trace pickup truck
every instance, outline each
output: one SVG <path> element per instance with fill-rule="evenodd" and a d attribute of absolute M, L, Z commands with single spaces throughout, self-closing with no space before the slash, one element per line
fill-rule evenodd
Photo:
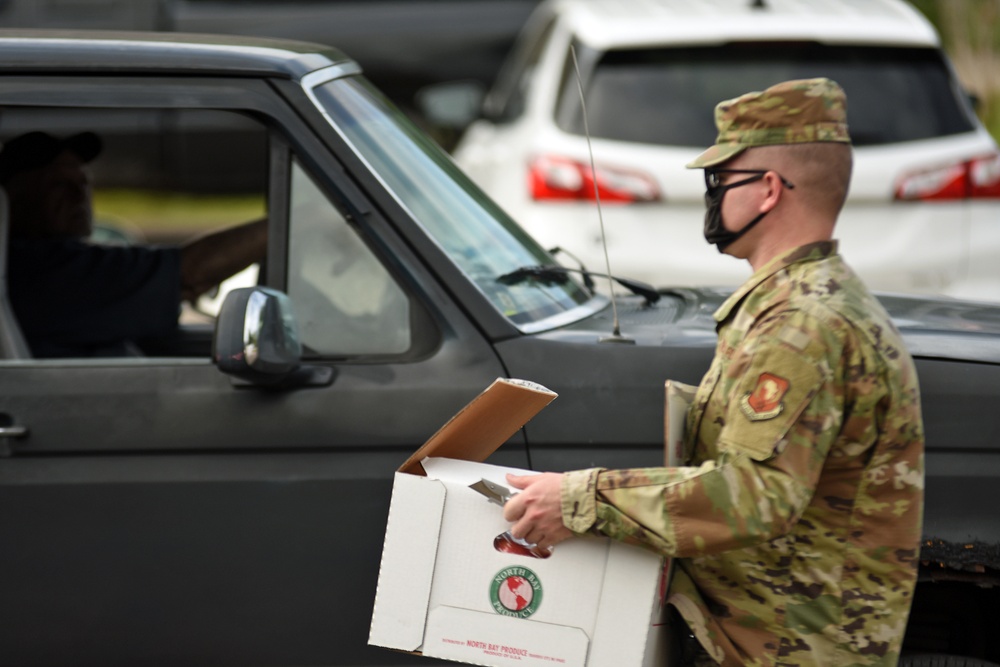
<path fill-rule="evenodd" d="M 442 424 L 497 377 L 524 378 L 550 387 L 560 397 L 499 449 L 490 462 L 540 471 L 662 463 L 664 380 L 698 383 L 716 343 L 711 315 L 728 291 L 684 286 L 651 291 L 628 281 L 578 275 L 574 266 L 562 267 L 462 173 L 444 152 L 364 78 L 360 66 L 339 50 L 304 43 L 200 34 L 0 32 L 0 140 L 34 129 L 61 135 L 87 130 L 101 135 L 105 149 L 92 165 L 99 200 L 103 162 L 130 165 L 130 188 L 158 203 L 148 214 L 158 220 L 205 175 L 252 171 L 269 228 L 267 255 L 251 284 L 231 291 L 221 310 L 185 308 L 174 336 L 135 342 L 135 354 L 117 357 L 35 358 L 15 342 L 18 325 L 0 292 L 0 574 L 0 665 L 426 665 L 425 659 L 366 646 L 393 473 Z M 1000 422 L 1000 309 L 982 304 L 885 295 L 884 302 L 903 332 L 920 372 L 927 434 L 926 535 L 917 594 L 905 645 L 910 656 L 945 655 L 999 661 L 1000 645 L 993 630 L 1000 613 L 1000 523 L 996 519 Z M 219 141 L 197 172 L 177 173 L 177 156 L 209 137 Z M 174 223 L 191 235 L 204 231 L 202 218 L 186 214 Z M 110 192 L 101 213 L 110 225 L 114 200 Z"/>

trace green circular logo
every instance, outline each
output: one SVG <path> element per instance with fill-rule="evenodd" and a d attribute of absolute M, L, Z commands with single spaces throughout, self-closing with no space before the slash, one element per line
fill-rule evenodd
<path fill-rule="evenodd" d="M 529 569 L 518 566 L 514 566 L 503 569 L 492 578 L 490 589 L 490 599 L 495 612 L 502 615 L 522 618 L 526 618 L 535 613 L 541 604 L 543 591 L 541 583 L 537 575 Z"/>

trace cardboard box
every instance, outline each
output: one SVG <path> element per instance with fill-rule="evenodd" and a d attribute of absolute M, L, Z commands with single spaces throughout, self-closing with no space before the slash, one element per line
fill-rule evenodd
<path fill-rule="evenodd" d="M 369 644 L 444 659 L 481 665 L 562 665 L 568 667 L 639 667 L 665 664 L 669 633 L 661 622 L 665 587 L 663 559 L 648 551 L 600 537 L 567 540 L 557 546 L 547 558 L 537 558 L 511 546 L 501 508 L 469 486 L 483 479 L 506 486 L 505 473 L 531 474 L 523 471 L 479 463 L 556 396 L 540 386 L 502 378 L 493 384 L 432 437 L 395 475 L 369 640 Z"/>

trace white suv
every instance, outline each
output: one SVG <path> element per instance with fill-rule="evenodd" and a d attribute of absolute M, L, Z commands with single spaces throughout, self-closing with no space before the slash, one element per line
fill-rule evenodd
<path fill-rule="evenodd" d="M 712 112 L 717 102 L 785 80 L 825 76 L 840 82 L 848 94 L 848 118 L 855 149 L 855 168 L 849 201 L 837 229 L 844 255 L 874 289 L 1000 300 L 1000 154 L 994 141 L 977 120 L 929 21 L 902 0 L 554 0 L 542 3 L 527 23 L 483 107 L 483 117 L 470 126 L 454 151 L 455 160 L 529 232 L 547 246 L 568 250 L 567 266 L 579 261 L 594 273 L 605 270 L 577 77 L 570 48 L 574 44 L 585 98 L 612 273 L 659 285 L 737 285 L 750 274 L 745 263 L 713 253 L 702 237 L 704 187 L 701 173 L 683 166 L 716 139 Z"/>

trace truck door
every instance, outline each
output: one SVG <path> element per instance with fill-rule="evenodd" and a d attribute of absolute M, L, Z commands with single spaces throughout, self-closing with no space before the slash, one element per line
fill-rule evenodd
<path fill-rule="evenodd" d="M 365 646 L 393 472 L 440 425 L 504 371 L 486 340 L 441 288 L 340 161 L 265 82 L 255 79 L 0 77 L 3 139 L 38 128 L 59 136 L 87 129 L 104 137 L 104 151 L 91 165 L 99 210 L 119 209 L 148 222 L 123 242 L 139 243 L 159 224 L 157 242 L 179 242 L 216 224 L 234 224 L 260 213 L 269 216 L 268 253 L 256 271 L 235 279 L 285 290 L 294 302 L 307 362 L 334 368 L 331 383 L 285 391 L 246 386 L 219 372 L 211 360 L 212 315 L 221 295 L 184 306 L 176 336 L 137 342 L 133 357 L 0 359 L 0 423 L 9 437 L 0 437 L 0 662 L 18 664 L 403 664 L 407 659 Z M 526 467 L 523 443 L 512 442 L 501 463 Z M 178 201 L 202 204 L 164 221 Z M 107 226 L 133 230 L 133 222 L 106 218 Z M 222 216 L 206 213 L 215 203 L 224 207 Z M 153 201 L 152 210 L 137 211 L 141 201 Z"/>

